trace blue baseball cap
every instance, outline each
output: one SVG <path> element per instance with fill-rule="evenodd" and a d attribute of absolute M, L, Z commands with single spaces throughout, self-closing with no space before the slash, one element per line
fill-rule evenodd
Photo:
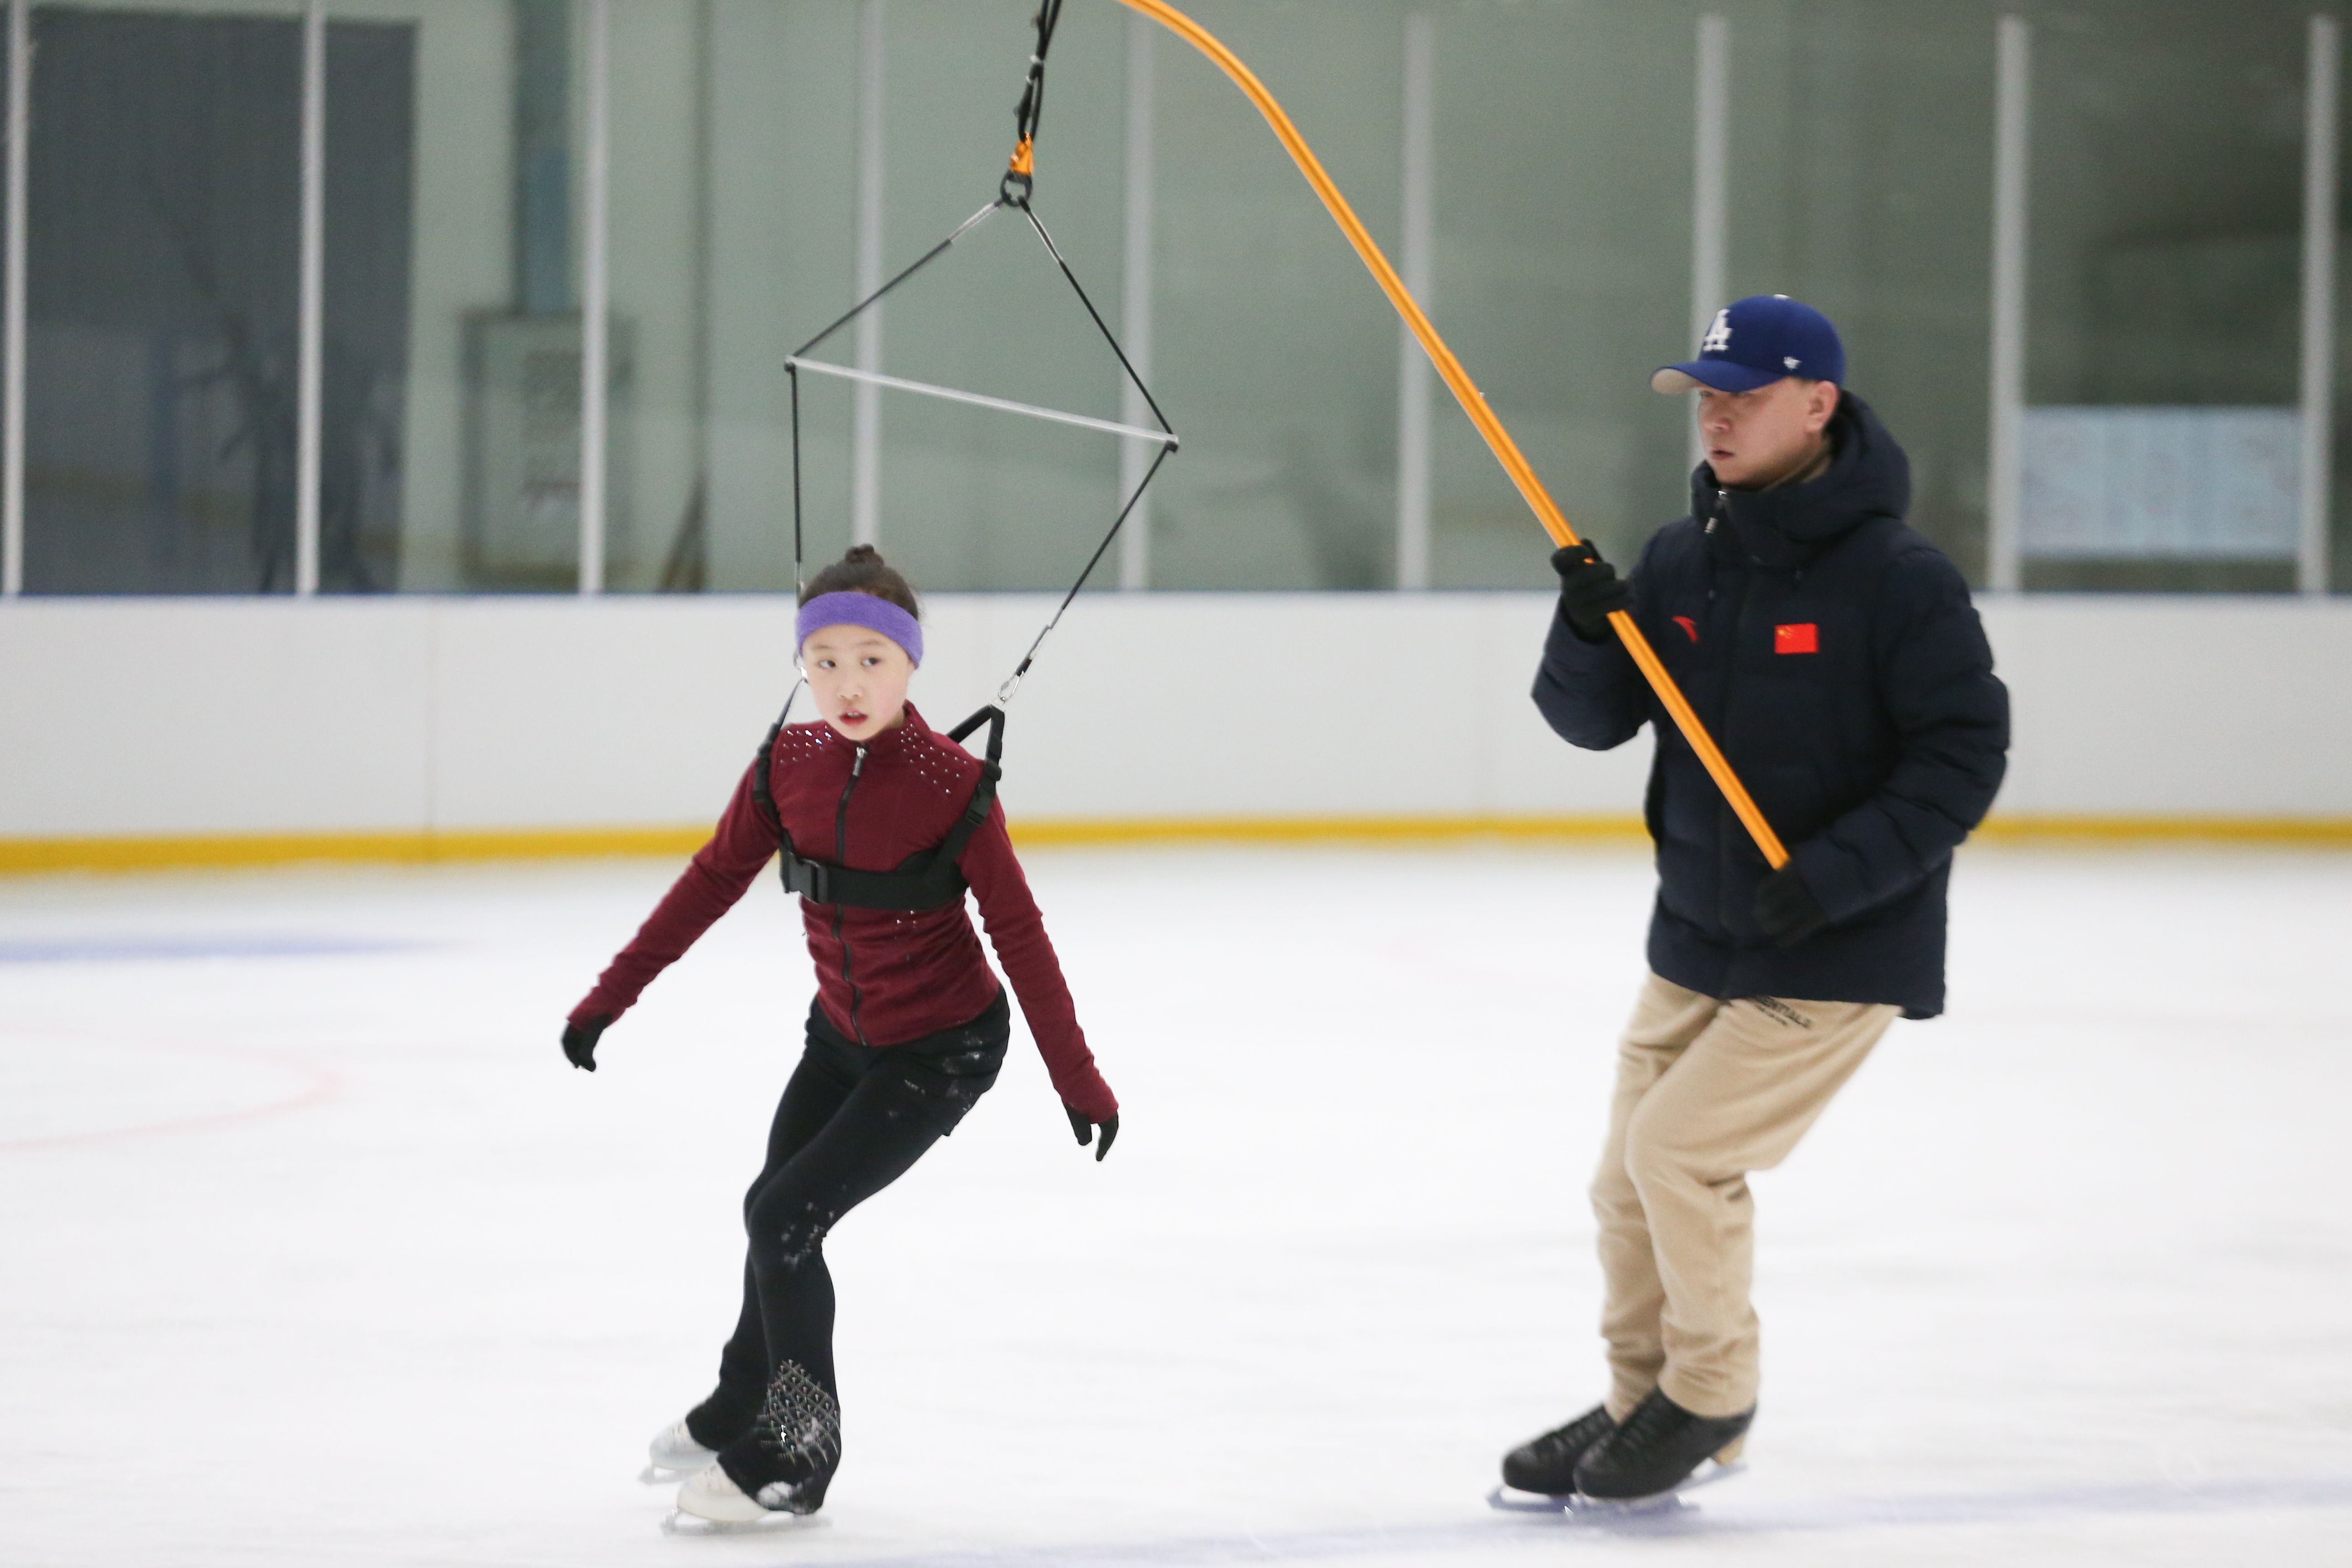
<path fill-rule="evenodd" d="M 1704 387 L 1734 393 L 1750 391 L 1791 375 L 1842 384 L 1844 353 L 1835 328 L 1821 312 L 1782 294 L 1747 297 L 1718 311 L 1694 361 L 1661 367 L 1651 378 L 1654 392 L 1676 395 Z"/>

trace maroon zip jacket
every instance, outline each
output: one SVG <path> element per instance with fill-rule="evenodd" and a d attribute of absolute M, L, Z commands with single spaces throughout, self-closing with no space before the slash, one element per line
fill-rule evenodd
<path fill-rule="evenodd" d="M 771 788 L 782 823 L 800 854 L 863 870 L 893 870 L 908 856 L 942 841 L 966 805 L 981 773 L 980 761 L 929 728 L 910 703 L 903 723 L 859 747 L 820 721 L 783 729 L 769 760 Z M 803 925 L 819 979 L 819 1005 L 841 1034 L 875 1048 L 901 1043 L 967 1022 L 986 1008 L 998 991 L 962 901 L 922 912 L 820 904 L 803 899 Z M 1040 914 L 1011 846 L 1001 802 L 971 837 L 959 862 L 1056 1089 L 1066 1103 L 1098 1123 L 1115 1113 L 1118 1104 L 1096 1068 Z M 755 806 L 748 768 L 713 836 L 571 1016 L 572 1021 L 621 1013 L 739 899 L 775 856 L 778 845 Z"/>

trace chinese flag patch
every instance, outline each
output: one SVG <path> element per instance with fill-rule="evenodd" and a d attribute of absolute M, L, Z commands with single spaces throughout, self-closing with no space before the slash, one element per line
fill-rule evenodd
<path fill-rule="evenodd" d="M 1816 623 L 1775 626 L 1775 653 L 1781 655 L 1813 654 L 1818 652 L 1818 630 Z"/>

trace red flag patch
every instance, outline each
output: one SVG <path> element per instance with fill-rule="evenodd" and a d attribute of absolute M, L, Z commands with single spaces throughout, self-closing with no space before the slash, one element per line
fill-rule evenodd
<path fill-rule="evenodd" d="M 1775 653 L 1781 655 L 1813 654 L 1819 651 L 1817 625 L 1812 623 L 1775 626 Z"/>

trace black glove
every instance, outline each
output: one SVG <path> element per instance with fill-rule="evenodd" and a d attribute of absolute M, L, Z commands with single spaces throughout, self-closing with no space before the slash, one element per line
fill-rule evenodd
<path fill-rule="evenodd" d="M 1589 642 L 1601 642 L 1609 634 L 1609 615 L 1631 607 L 1631 588 L 1589 542 L 1558 549 L 1549 559 L 1561 582 L 1560 609 L 1578 637 Z"/>
<path fill-rule="evenodd" d="M 1830 924 L 1830 919 L 1805 884 L 1793 859 L 1769 874 L 1759 887 L 1753 908 L 1754 918 L 1765 936 L 1780 948 L 1790 948 Z"/>
<path fill-rule="evenodd" d="M 1077 1142 L 1082 1147 L 1093 1142 L 1092 1133 L 1095 1123 L 1080 1110 L 1066 1104 L 1066 1110 Z M 1118 1117 L 1115 1111 L 1099 1124 L 1101 1130 L 1099 1141 L 1096 1145 L 1096 1160 L 1098 1163 L 1108 1153 L 1118 1131 Z"/>
<path fill-rule="evenodd" d="M 575 1068 L 593 1072 L 596 1069 L 593 1053 L 601 1035 L 614 1020 L 615 1014 L 593 1015 L 583 1021 L 567 1023 L 562 1033 L 562 1043 L 564 1055 Z"/>

